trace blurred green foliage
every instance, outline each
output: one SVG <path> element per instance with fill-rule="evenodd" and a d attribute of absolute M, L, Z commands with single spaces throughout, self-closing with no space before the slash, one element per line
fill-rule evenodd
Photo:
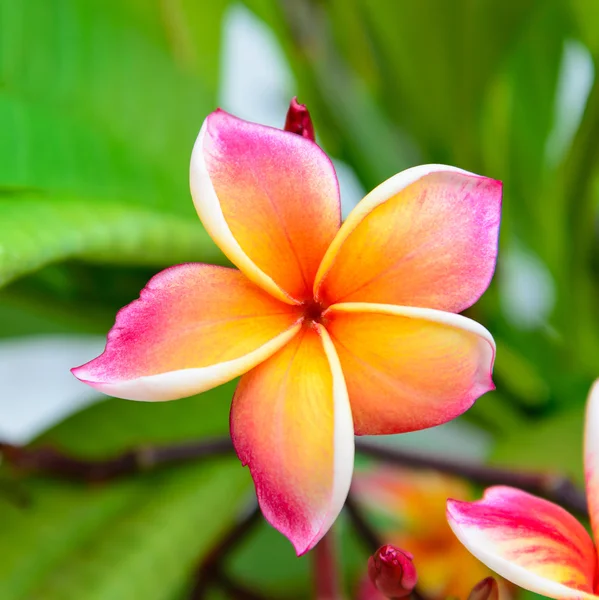
<path fill-rule="evenodd" d="M 310 107 L 320 140 L 329 153 L 349 163 L 367 190 L 400 170 L 417 163 L 446 162 L 505 181 L 499 265 L 493 284 L 469 314 L 487 326 L 497 339 L 496 391 L 479 401 L 465 417 L 488 430 L 496 439 L 495 462 L 564 470 L 579 478 L 583 403 L 591 381 L 599 374 L 599 142 L 599 85 L 593 80 L 588 96 L 573 99 L 583 108 L 580 122 L 558 112 L 570 47 L 597 69 L 599 25 L 595 0 L 420 0 L 244 0 L 245 6 L 273 29 L 298 83 L 298 97 Z M 0 337 L 52 332 L 106 332 L 118 307 L 134 299 L 149 276 L 164 266 L 184 261 L 225 262 L 224 258 L 205 233 L 189 199 L 187 170 L 191 146 L 205 116 L 217 105 L 223 19 L 232 3 L 227 0 L 104 0 L 0 0 L 0 286 Z M 193 570 L 248 499 L 249 476 L 232 460 L 148 474 L 94 488 L 32 478 L 16 482 L 7 471 L 0 475 L 28 499 L 25 509 L 9 494 L 0 497 L 0 596 L 7 600 L 179 598 Z M 158 443 L 226 432 L 230 385 L 196 398 L 157 407 L 110 400 L 77 414 L 41 437 L 79 455 L 105 456 L 139 443 Z M 307 588 L 305 561 L 284 560 L 283 541 L 267 530 L 258 533 L 232 562 L 240 577 L 277 591 L 286 581 L 298 594 Z M 548 275 L 555 304 L 549 313 L 531 326 L 505 310 L 512 255 L 530 255 Z M 564 119 L 574 126 L 555 141 Z"/>

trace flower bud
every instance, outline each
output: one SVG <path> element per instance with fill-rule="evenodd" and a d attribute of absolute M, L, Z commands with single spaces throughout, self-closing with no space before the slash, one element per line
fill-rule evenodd
<path fill-rule="evenodd" d="M 497 581 L 492 577 L 487 577 L 474 586 L 474 587 L 469 595 L 468 600 L 498 600 L 499 596 L 499 593 Z"/>
<path fill-rule="evenodd" d="M 417 584 L 417 573 L 412 561 L 413 555 L 392 545 L 385 545 L 380 548 L 368 559 L 368 574 L 372 583 L 382 594 L 391 599 L 402 598 L 409 595 Z"/>
<path fill-rule="evenodd" d="M 314 127 L 308 110 L 305 105 L 298 103 L 297 98 L 295 97 L 291 100 L 287 115 L 284 129 L 293 133 L 295 133 L 313 141 L 315 141 Z"/>

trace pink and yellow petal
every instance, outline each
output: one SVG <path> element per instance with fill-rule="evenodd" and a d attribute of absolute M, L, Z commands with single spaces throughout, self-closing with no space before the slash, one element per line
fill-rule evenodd
<path fill-rule="evenodd" d="M 462 316 L 431 309 L 362 303 L 335 304 L 325 313 L 326 325 L 335 345 L 345 376 L 353 414 L 356 434 L 391 434 L 418 430 L 442 424 L 465 412 L 479 396 L 494 388 L 491 375 L 495 352 L 494 341 L 489 332 L 479 324 Z"/>
<path fill-rule="evenodd" d="M 242 377 L 234 398 L 231 413 L 231 435 L 240 460 L 249 467 L 256 486 L 257 495 L 264 516 L 274 527 L 289 538 L 299 556 L 311 549 L 325 534 L 341 511 L 349 489 L 353 469 L 354 439 L 350 408 L 342 372 L 331 339 L 321 325 L 314 328 L 306 326 L 293 340 L 275 355 Z"/>
<path fill-rule="evenodd" d="M 585 426 L 585 469 L 586 487 L 591 524 L 594 535 L 596 541 L 599 541 L 599 379 L 593 385 L 588 396 Z"/>
<path fill-rule="evenodd" d="M 539 594 L 558 599 L 593 598 L 593 588 L 597 570 L 597 555 L 592 541 L 583 526 L 569 513 L 555 504 L 513 488 L 503 487 L 494 487 L 487 490 L 482 500 L 475 502 L 462 502 L 449 500 L 447 504 L 447 515 L 449 523 L 457 537 L 472 554 L 494 571 L 512 583 Z"/>
<path fill-rule="evenodd" d="M 191 190 L 196 209 L 207 231 L 231 261 L 259 286 L 289 304 L 311 298 L 314 277 L 325 252 L 340 227 L 340 205 L 338 183 L 331 161 L 315 143 L 296 134 L 240 120 L 220 110 L 207 116 L 193 149 L 190 171 Z"/>
<path fill-rule="evenodd" d="M 269 357 L 297 334 L 301 326 L 301 316 L 296 308 L 275 299 L 251 282 L 238 270 L 202 264 L 183 264 L 165 270 L 154 277 L 141 292 L 140 298 L 121 310 L 109 335 L 104 353 L 95 359 L 72 370 L 76 377 L 104 393 L 127 399 L 153 401 L 170 400 L 198 393 L 237 377 Z"/>
<path fill-rule="evenodd" d="M 326 304 L 352 302 L 366 302 L 426 307 L 459 312 L 473 304 L 487 288 L 495 268 L 497 249 L 502 187 L 500 182 L 442 165 L 425 165 L 406 170 L 380 185 L 363 199 L 343 224 L 321 263 L 315 282 L 315 294 Z"/>

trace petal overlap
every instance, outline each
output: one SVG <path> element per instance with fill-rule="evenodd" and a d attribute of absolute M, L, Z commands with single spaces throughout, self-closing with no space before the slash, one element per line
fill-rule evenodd
<path fill-rule="evenodd" d="M 345 377 L 353 415 L 356 434 L 388 434 L 419 430 L 449 421 L 467 410 L 480 395 L 494 388 L 491 375 L 495 352 L 494 341 L 489 332 L 477 323 L 462 316 L 431 309 L 362 303 L 335 304 L 325 313 L 326 325 L 337 350 Z"/>
<path fill-rule="evenodd" d="M 347 218 L 323 259 L 315 281 L 315 293 L 324 304 L 355 302 L 366 302 L 426 307 L 459 312 L 473 304 L 486 289 L 494 271 L 496 261 L 502 187 L 500 182 L 442 165 L 426 165 L 406 170 L 380 185 L 363 199 Z"/>
<path fill-rule="evenodd" d="M 169 400 L 199 393 L 241 375 L 274 353 L 300 330 L 301 316 L 297 308 L 276 300 L 256 286 L 237 270 L 202 264 L 183 264 L 164 270 L 149 281 L 138 299 L 121 310 L 109 335 L 104 353 L 88 363 L 72 370 L 77 377 L 102 392 L 123 398 L 137 400 Z"/>
<path fill-rule="evenodd" d="M 268 521 L 291 540 L 298 554 L 302 554 L 312 548 L 327 531 L 341 510 L 349 489 L 353 469 L 354 441 L 351 413 L 341 369 L 331 341 L 323 327 L 318 325 L 314 328 L 307 326 L 285 347 L 265 362 L 243 376 L 234 397 L 231 412 L 231 435 L 240 460 L 250 468 L 263 514 Z"/>
<path fill-rule="evenodd" d="M 314 276 L 325 252 L 340 227 L 340 202 L 337 178 L 330 159 L 314 142 L 292 133 L 240 120 L 222 111 L 216 111 L 206 119 L 195 144 L 191 160 L 190 177 L 192 195 L 198 213 L 207 231 L 232 262 L 257 284 L 284 301 L 291 303 L 311 299 Z"/>
<path fill-rule="evenodd" d="M 493 570 L 510 581 L 528 590 L 553 598 L 562 599 L 598 598 L 592 594 L 597 570 L 597 556 L 592 540 L 582 525 L 569 513 L 555 504 L 513 488 L 505 487 L 494 487 L 487 490 L 482 500 L 475 502 L 461 502 L 449 500 L 447 506 L 448 520 L 455 534 L 471 553 Z"/>

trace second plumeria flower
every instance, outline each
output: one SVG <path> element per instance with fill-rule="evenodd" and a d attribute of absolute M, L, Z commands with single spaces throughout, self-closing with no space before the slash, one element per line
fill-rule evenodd
<path fill-rule="evenodd" d="M 77 378 L 110 395 L 134 400 L 161 401 L 197 394 L 243 374 L 233 400 L 230 420 L 232 440 L 243 464 L 249 465 L 260 505 L 267 520 L 290 539 L 299 555 L 312 548 L 331 526 L 345 502 L 353 472 L 354 434 L 390 434 L 428 428 L 450 420 L 467 410 L 479 396 L 494 387 L 490 377 L 496 348 L 488 330 L 457 313 L 472 305 L 485 290 L 495 269 L 502 185 L 497 181 L 443 165 L 418 166 L 396 175 L 367 195 L 341 226 L 339 188 L 332 162 L 310 137 L 246 122 L 218 109 L 205 120 L 192 153 L 190 179 L 194 204 L 207 231 L 238 270 L 203 264 L 184 264 L 164 270 L 150 281 L 137 300 L 119 312 L 103 355 L 73 370 Z"/>
<path fill-rule="evenodd" d="M 599 379 L 592 388 L 588 399 L 584 447 L 586 490 L 592 531 L 595 537 L 595 544 L 584 526 L 563 508 L 553 503 L 511 487 L 498 486 L 487 489 L 482 499 L 475 502 L 447 501 L 447 518 L 457 537 L 473 555 L 503 577 L 521 587 L 550 598 L 578 600 L 599 600 L 599 556 L 597 551 L 599 539 Z"/>

